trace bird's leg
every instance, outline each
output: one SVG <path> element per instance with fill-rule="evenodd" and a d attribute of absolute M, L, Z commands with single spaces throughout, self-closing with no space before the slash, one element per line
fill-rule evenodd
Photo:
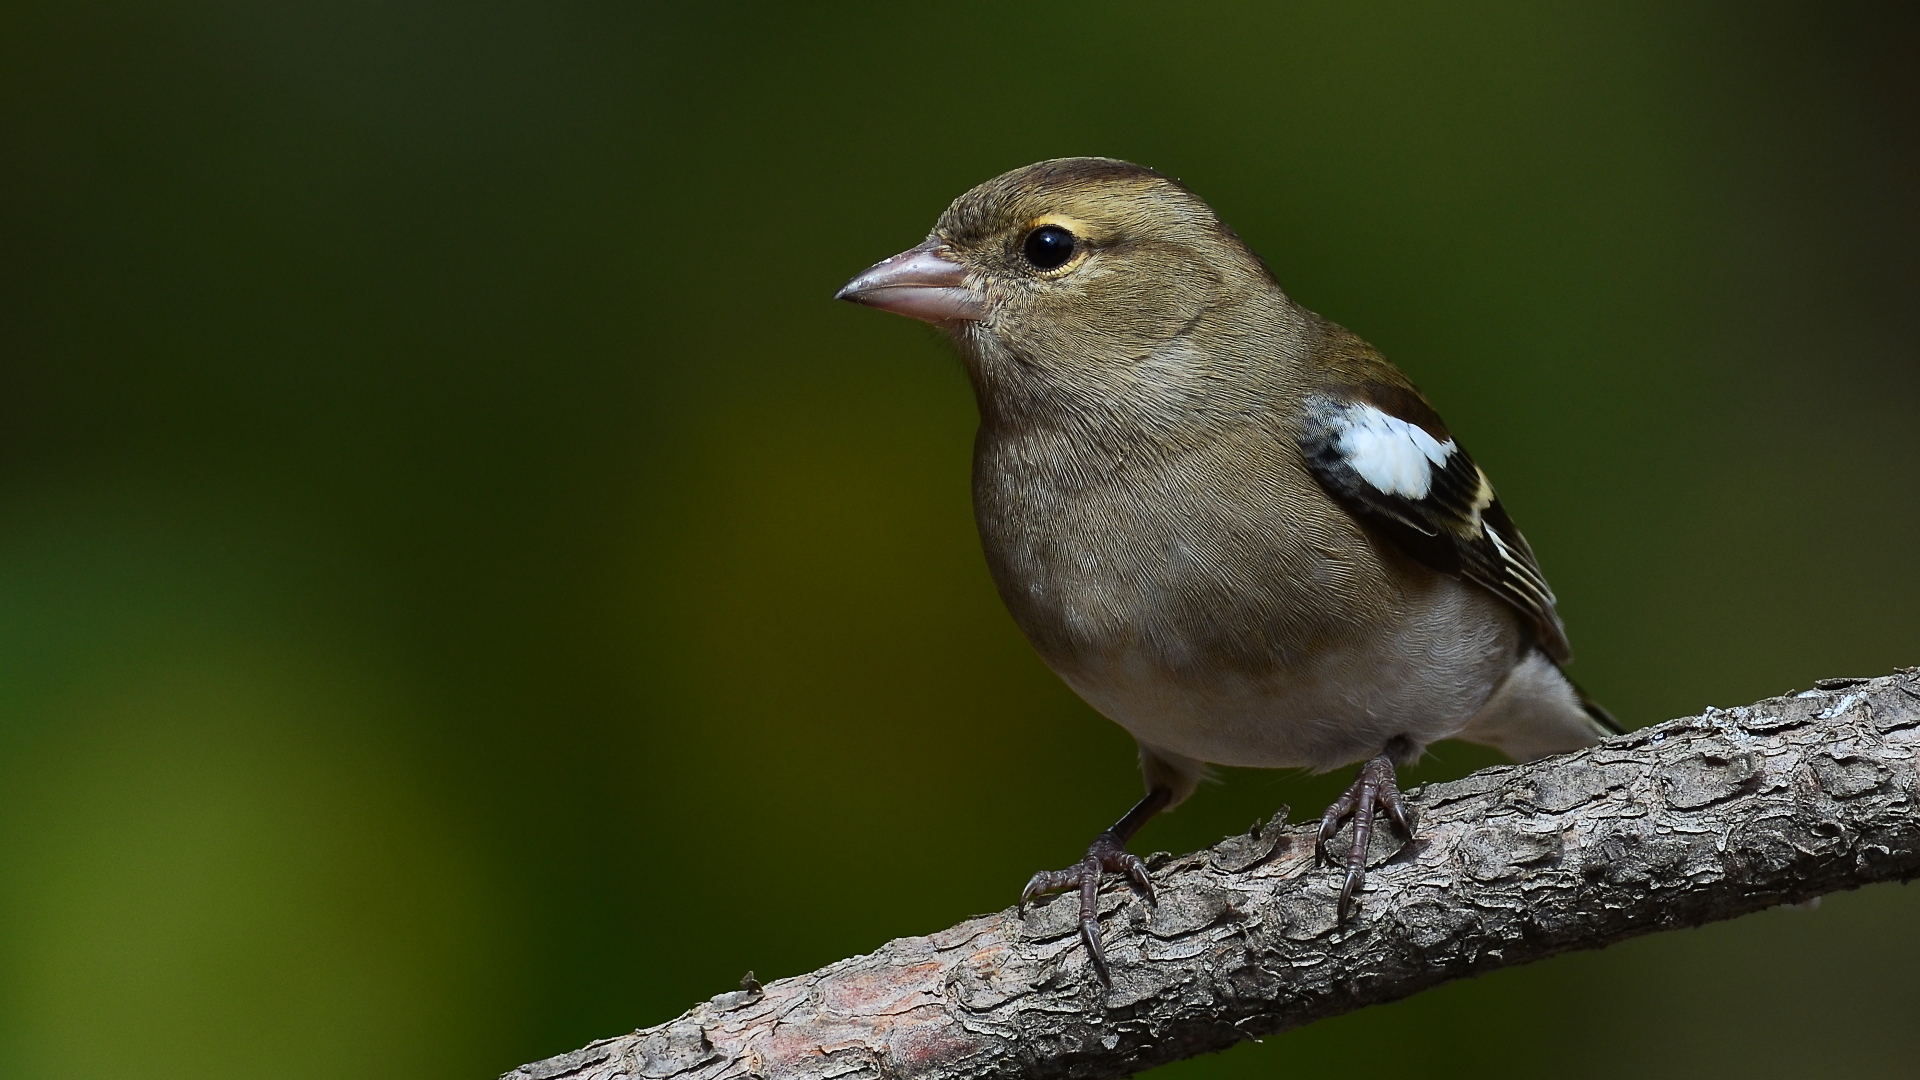
<path fill-rule="evenodd" d="M 1365 880 L 1367 854 L 1372 834 L 1376 809 L 1384 810 L 1394 828 L 1406 842 L 1412 840 L 1413 818 L 1398 788 L 1392 759 L 1385 753 L 1366 761 L 1353 785 L 1323 814 L 1316 845 L 1316 861 L 1324 864 L 1333 862 L 1326 846 L 1345 818 L 1352 817 L 1352 842 L 1346 862 L 1346 874 L 1338 901 L 1337 920 L 1344 923 L 1349 913 L 1353 897 Z"/>
<path fill-rule="evenodd" d="M 1022 891 L 1019 908 L 1023 914 L 1027 904 L 1040 895 L 1075 887 L 1079 893 L 1081 935 L 1096 974 L 1105 985 L 1112 985 L 1102 945 L 1098 919 L 1098 890 L 1105 870 L 1124 874 L 1152 900 L 1153 892 L 1145 864 L 1140 858 L 1127 851 L 1125 845 L 1140 828 L 1171 801 L 1172 793 L 1167 787 L 1155 787 L 1115 824 L 1095 838 L 1083 860 L 1064 870 L 1039 872 L 1033 876 Z"/>

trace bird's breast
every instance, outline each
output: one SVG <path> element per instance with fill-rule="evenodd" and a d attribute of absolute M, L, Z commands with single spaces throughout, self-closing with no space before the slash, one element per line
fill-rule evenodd
<path fill-rule="evenodd" d="M 984 431 L 976 459 L 976 510 L 986 555 L 1000 592 L 1020 625 L 1049 661 L 1062 668 L 1143 647 L 1170 667 L 1264 669 L 1340 635 L 1384 599 L 1375 587 L 1383 578 L 1370 547 L 1347 516 L 1326 499 L 1291 449 L 1265 433 L 1242 431 L 1175 444 L 1106 444 L 1053 431 L 1003 435 Z"/>
<path fill-rule="evenodd" d="M 1498 602 L 1425 570 L 1390 575 L 1381 560 L 1389 557 L 1314 482 L 1291 447 L 1261 432 L 1230 432 L 1178 446 L 1130 447 L 1127 453 L 1089 453 L 1089 441 L 1042 433 L 983 433 L 976 455 L 976 511 L 989 566 L 1012 615 L 1049 665 L 1093 705 L 1148 744 L 1216 764 L 1327 767 L 1376 752 L 1394 725 L 1416 724 L 1419 742 L 1451 733 L 1486 698 L 1512 650 L 1510 619 L 1480 609 Z"/>

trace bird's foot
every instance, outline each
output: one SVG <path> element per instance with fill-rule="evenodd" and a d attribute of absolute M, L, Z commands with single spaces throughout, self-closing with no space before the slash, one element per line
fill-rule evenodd
<path fill-rule="evenodd" d="M 1083 860 L 1063 870 L 1036 872 L 1022 891 L 1018 909 L 1023 914 L 1028 903 L 1043 895 L 1071 888 L 1078 889 L 1081 936 L 1096 974 L 1103 984 L 1111 986 L 1112 982 L 1102 945 L 1098 916 L 1098 891 L 1105 872 L 1109 871 L 1126 875 L 1152 902 L 1154 896 L 1146 865 L 1140 858 L 1127 851 L 1122 840 L 1111 830 L 1095 838 Z"/>
<path fill-rule="evenodd" d="M 1352 843 L 1346 861 L 1346 873 L 1338 901 L 1337 918 L 1342 924 L 1346 921 L 1355 895 L 1365 880 L 1368 849 L 1371 841 L 1376 810 L 1383 810 L 1404 841 L 1411 842 L 1414 825 L 1413 817 L 1397 787 L 1395 770 L 1391 758 L 1383 754 L 1366 761 L 1353 785 L 1323 814 L 1316 844 L 1316 862 L 1325 865 L 1334 862 L 1327 848 L 1328 841 L 1336 834 L 1342 821 L 1352 817 Z"/>

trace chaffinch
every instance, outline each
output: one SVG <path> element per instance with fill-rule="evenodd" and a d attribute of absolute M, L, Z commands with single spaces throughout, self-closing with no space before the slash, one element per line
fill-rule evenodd
<path fill-rule="evenodd" d="M 1459 736 L 1525 759 L 1590 745 L 1619 728 L 1563 674 L 1569 643 L 1533 554 L 1481 471 L 1408 378 L 1357 336 L 1291 301 L 1264 263 L 1193 192 L 1154 170 L 1109 158 L 1061 158 L 1010 171 L 958 197 L 924 242 L 857 275 L 837 296 L 941 326 L 963 356 L 980 408 L 973 491 L 979 532 L 998 591 L 1043 660 L 1085 700 L 1134 735 L 1148 794 L 1067 869 L 1034 875 L 1020 902 L 1057 889 L 1078 889 L 1083 937 L 1097 976 L 1109 982 L 1095 900 L 1103 872 L 1121 872 L 1151 894 L 1146 867 L 1124 845 L 1149 818 L 1189 797 L 1208 764 L 1326 770 L 1361 761 L 1358 779 L 1321 819 L 1319 856 L 1347 818 L 1354 824 L 1337 911 L 1343 921 L 1363 880 L 1376 811 L 1409 840 L 1415 826 L 1394 774 L 1436 740 Z"/>

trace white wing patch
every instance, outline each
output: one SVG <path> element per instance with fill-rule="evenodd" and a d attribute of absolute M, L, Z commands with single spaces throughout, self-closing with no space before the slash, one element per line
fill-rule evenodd
<path fill-rule="evenodd" d="M 1341 428 L 1336 447 L 1354 471 L 1381 493 L 1415 499 L 1425 498 L 1431 489 L 1433 467 L 1443 466 L 1456 449 L 1454 441 L 1439 442 L 1419 426 L 1403 421 L 1365 403 L 1347 404 L 1338 420 Z"/>

